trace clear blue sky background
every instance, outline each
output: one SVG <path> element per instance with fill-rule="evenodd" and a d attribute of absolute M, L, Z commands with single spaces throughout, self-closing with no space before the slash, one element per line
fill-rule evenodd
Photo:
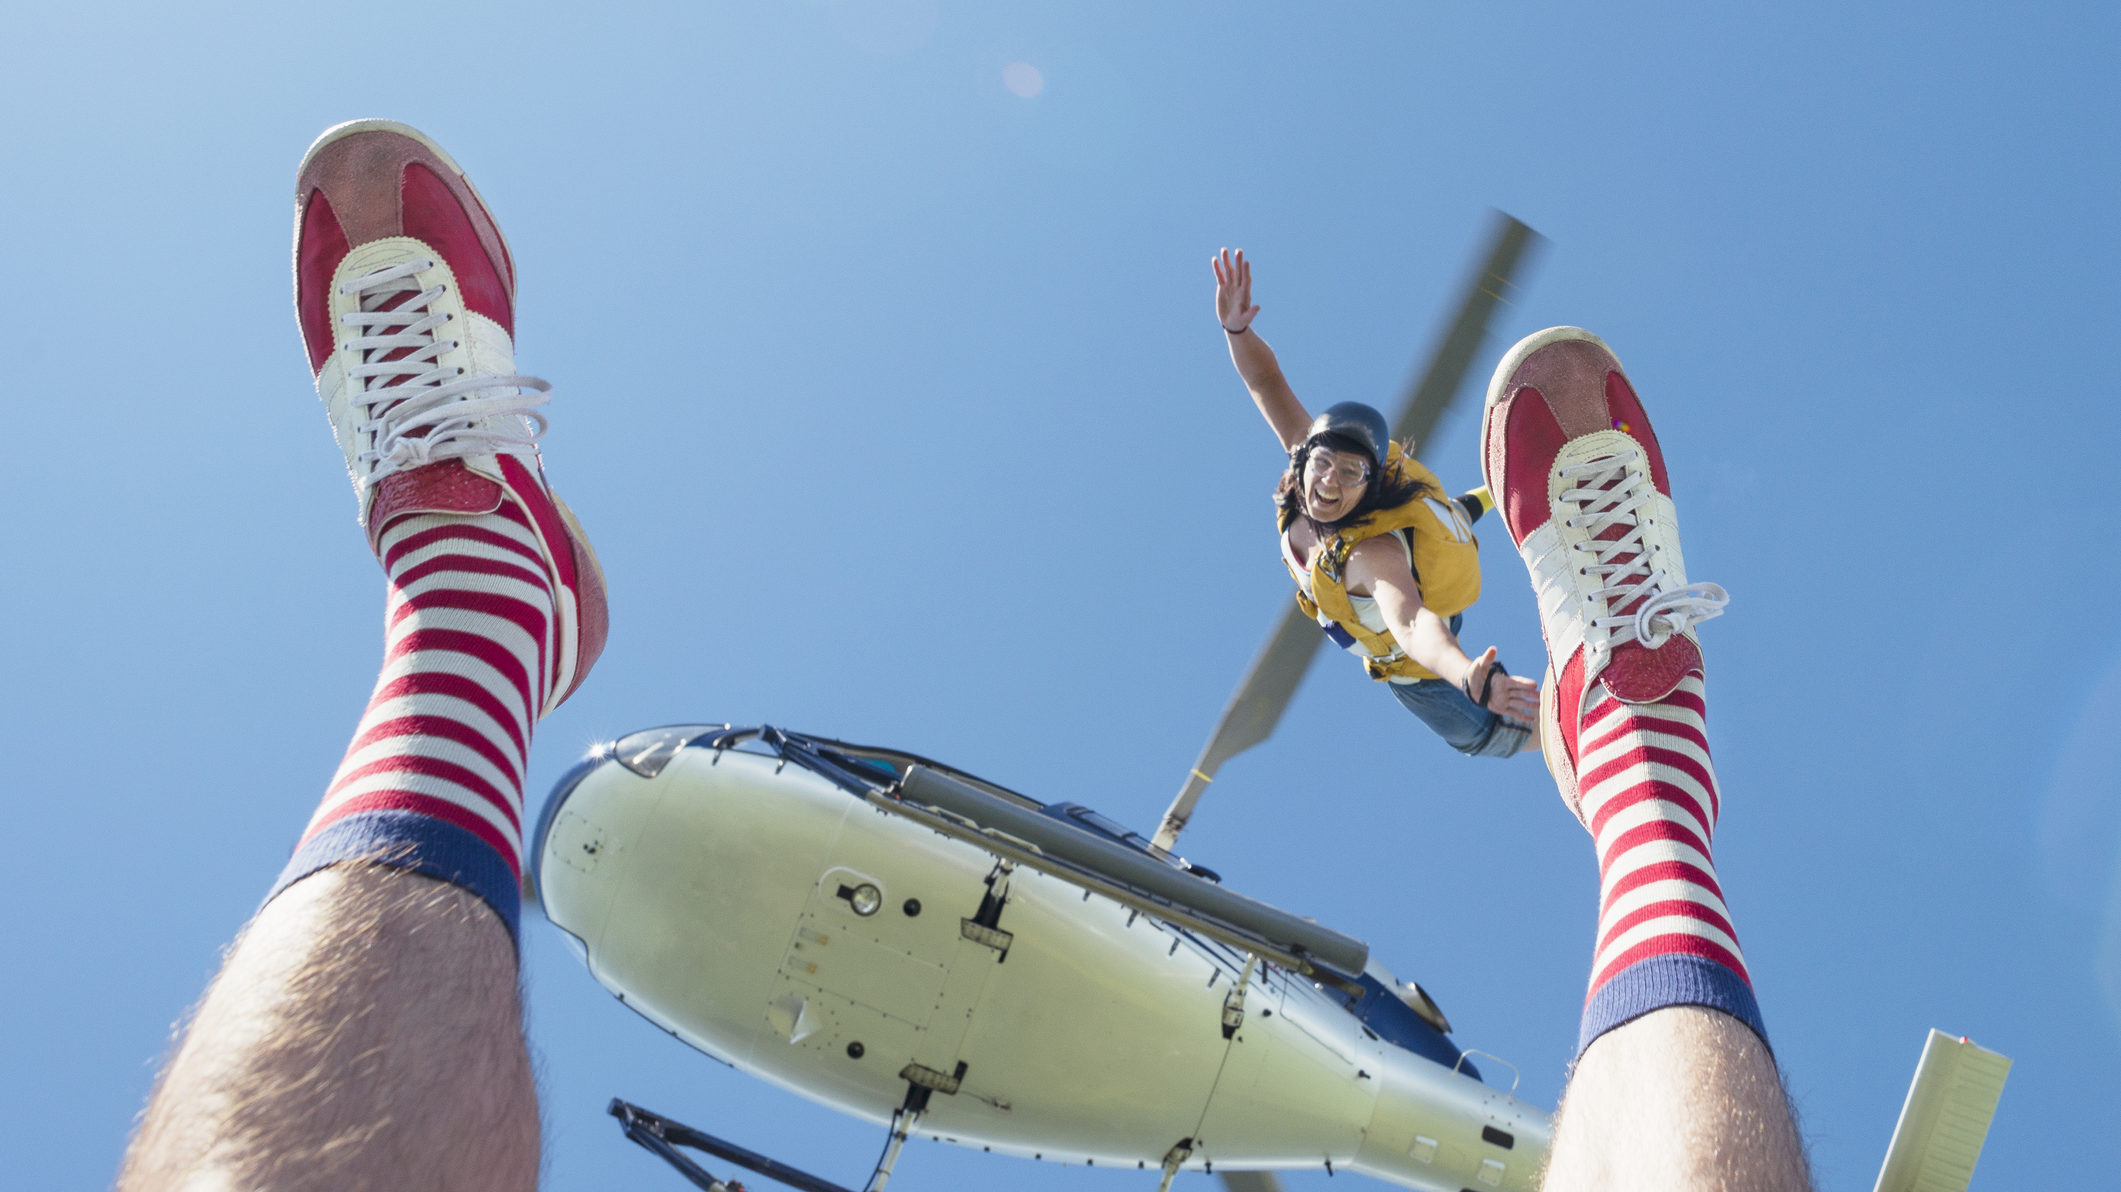
<path fill-rule="evenodd" d="M 167 1035 L 284 859 L 363 705 L 378 660 L 380 588 L 289 317 L 287 239 L 293 165 L 317 130 L 351 116 L 389 115 L 429 129 L 472 171 L 521 262 L 520 362 L 558 385 L 548 469 L 591 528 L 613 583 L 614 636 L 593 682 L 541 732 L 531 799 L 596 739 L 672 719 L 765 721 L 927 752 L 1029 792 L 1151 827 L 1288 593 L 1266 522 L 1278 451 L 1231 374 L 1211 314 L 1210 252 L 1242 244 L 1256 257 L 1261 323 L 1308 401 L 1397 397 L 1496 206 L 1552 239 L 1477 370 L 1523 332 L 1565 321 L 1600 330 L 1630 364 L 1671 457 L 1693 575 L 1730 588 L 1731 612 L 1705 629 L 1725 812 L 1717 856 L 1824 1188 L 1869 1189 L 1927 1027 L 1968 1034 L 2016 1059 L 1976 1186 L 2102 1186 L 2121 1163 L 2121 791 L 2112 762 L 2121 706 L 2121 516 L 2116 507 L 2117 9 L 2111 5 L 1285 5 L 797 0 L 791 3 L 626 5 L 12 5 L 0 45 L 0 212 L 9 282 L 0 292 L 6 755 L 8 957 L 0 992 L 0 1147 L 13 1188 L 91 1188 L 108 1182 Z M 1235 887 L 1350 930 L 1440 998 L 1467 1043 L 1518 1063 L 1528 1097 L 1552 1105 L 1574 1040 L 1596 899 L 1591 850 L 1537 763 L 1460 759 L 1338 657 L 1321 660 L 1274 741 L 1228 766 L 1186 843 Z M 601 1115 L 617 1093 L 852 1184 L 869 1170 L 877 1133 L 692 1055 L 614 1002 L 533 918 L 526 958 L 555 1189 L 679 1187 Z M 920 1144 L 893 1187 L 1145 1188 L 1144 1176 L 1043 1166 Z M 1483 527 L 1489 587 L 1466 636 L 1535 671 L 1541 642 L 1522 572 L 1499 528 Z M 1477 483 L 1473 394 L 1424 452 L 1449 484 Z M 1002 84 L 1020 60 L 1046 81 L 1030 99 Z"/>

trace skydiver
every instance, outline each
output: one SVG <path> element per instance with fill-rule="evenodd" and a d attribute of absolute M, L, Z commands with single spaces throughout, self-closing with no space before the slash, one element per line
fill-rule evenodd
<path fill-rule="evenodd" d="M 1806 1161 L 1710 853 L 1722 799 L 1706 738 L 1705 668 L 1695 624 L 1720 614 L 1728 598 L 1720 586 L 1687 581 L 1665 459 L 1639 399 L 1610 349 L 1589 331 L 1561 326 L 1526 337 L 1505 354 L 1490 383 L 1483 420 L 1483 475 L 1539 596 L 1548 660 L 1539 703 L 1540 740 L 1563 800 L 1592 835 L 1601 881 L 1597 933 L 1575 1064 L 1557 1116 L 1544 1190 L 1706 1188 L 1793 1191 L 1810 1187 Z"/>
<path fill-rule="evenodd" d="M 537 1098 L 521 1025 L 517 948 L 524 770 L 534 727 L 588 676 L 607 628 L 602 576 L 582 529 L 546 485 L 538 449 L 545 382 L 515 374 L 513 265 L 497 225 L 455 162 L 418 131 L 383 121 L 359 121 L 327 129 L 302 160 L 296 198 L 295 305 L 308 360 L 355 487 L 359 522 L 387 577 L 384 667 L 348 750 L 284 872 L 230 949 L 160 1077 L 123 1162 L 120 1188 L 531 1189 L 538 1180 L 540 1144 Z"/>
<path fill-rule="evenodd" d="M 1332 640 L 1361 659 L 1367 672 L 1452 747 L 1471 756 L 1509 757 L 1532 746 L 1538 687 L 1532 679 L 1506 674 L 1494 647 L 1469 658 L 1457 640 L 1465 612 L 1480 596 L 1479 554 L 1471 526 L 1492 504 L 1485 487 L 1450 500 L 1438 478 L 1391 438 L 1383 414 L 1357 401 L 1334 404 L 1313 419 L 1293 392 L 1272 350 L 1251 326 L 1261 308 L 1251 302 L 1251 262 L 1225 249 L 1213 259 L 1217 312 L 1234 366 L 1289 458 L 1276 490 L 1282 560 L 1297 585 L 1297 601 Z"/>

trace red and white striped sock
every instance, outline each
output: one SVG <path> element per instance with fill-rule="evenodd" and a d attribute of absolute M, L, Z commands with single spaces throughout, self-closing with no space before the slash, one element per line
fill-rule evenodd
<path fill-rule="evenodd" d="M 1579 1042 L 1579 1052 L 1606 1031 L 1658 1008 L 1681 1004 L 1703 1005 L 1733 1014 L 1765 1039 L 1765 1030 L 1710 854 L 1721 800 L 1706 738 L 1703 678 L 1690 672 L 1670 695 L 1654 703 L 1625 703 L 1597 686 L 1598 698 L 1582 717 L 1575 753 L 1581 813 L 1594 838 L 1602 878 L 1598 934 Z"/>
<path fill-rule="evenodd" d="M 532 734 L 555 670 L 554 583 L 540 550 L 538 530 L 511 492 L 492 514 L 418 514 L 395 519 L 380 534 L 376 548 L 389 580 L 383 669 L 347 753 L 273 894 L 312 872 L 343 861 L 366 861 L 407 868 L 465 887 L 489 902 L 515 932 L 520 912 L 519 877 L 523 860 L 523 783 Z"/>

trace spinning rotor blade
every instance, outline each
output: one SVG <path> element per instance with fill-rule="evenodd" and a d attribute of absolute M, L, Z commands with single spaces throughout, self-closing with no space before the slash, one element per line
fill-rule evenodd
<path fill-rule="evenodd" d="M 1500 211 L 1495 212 L 1490 245 L 1480 269 L 1473 277 L 1449 328 L 1434 350 L 1427 365 L 1391 422 L 1394 439 L 1414 438 L 1417 448 L 1422 447 L 1456 394 L 1486 334 L 1488 321 L 1496 305 L 1507 302 L 1503 293 L 1516 287 L 1512 279 L 1526 252 L 1544 239 L 1522 222 Z"/>
<path fill-rule="evenodd" d="M 1323 634 L 1299 607 L 1291 603 L 1245 676 L 1152 840 L 1158 847 L 1169 850 L 1188 821 L 1199 798 L 1224 761 L 1269 738 L 1315 656 Z"/>
<path fill-rule="evenodd" d="M 1206 788 L 1224 762 L 1270 736 L 1316 654 L 1321 635 L 1299 608 L 1290 606 L 1255 659 L 1154 835 L 1155 845 L 1171 850 Z M 1468 286 L 1451 323 L 1392 421 L 1393 436 L 1423 444 L 1452 402 L 1484 338 L 1493 309 L 1513 285 L 1512 276 L 1538 237 L 1526 224 L 1497 211 L 1488 250 Z"/>

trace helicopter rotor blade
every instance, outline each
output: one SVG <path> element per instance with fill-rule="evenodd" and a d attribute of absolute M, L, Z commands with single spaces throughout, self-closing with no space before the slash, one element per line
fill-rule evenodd
<path fill-rule="evenodd" d="M 1471 279 L 1449 327 L 1391 421 L 1394 439 L 1412 439 L 1421 448 L 1453 400 L 1486 334 L 1491 315 L 1498 304 L 1508 304 L 1507 293 L 1516 287 L 1513 279 L 1528 252 L 1544 241 L 1534 230 L 1508 214 L 1495 211 L 1487 255 Z"/>
<path fill-rule="evenodd" d="M 1174 846 L 1206 788 L 1225 761 L 1270 737 L 1315 656 L 1322 636 L 1299 608 L 1289 607 L 1248 670 L 1158 828 L 1153 843 L 1167 850 Z M 1504 302 L 1527 252 L 1544 239 L 1516 218 L 1497 211 L 1487 250 L 1469 281 L 1451 323 L 1408 392 L 1392 422 L 1394 438 L 1424 442 L 1447 411 L 1479 349 L 1495 306 Z"/>
<path fill-rule="evenodd" d="M 1187 776 L 1182 789 L 1165 814 L 1152 843 L 1169 850 L 1190 818 L 1196 803 L 1223 762 L 1269 738 L 1316 655 L 1321 632 L 1299 607 L 1291 603 L 1240 683 L 1204 749 Z"/>

